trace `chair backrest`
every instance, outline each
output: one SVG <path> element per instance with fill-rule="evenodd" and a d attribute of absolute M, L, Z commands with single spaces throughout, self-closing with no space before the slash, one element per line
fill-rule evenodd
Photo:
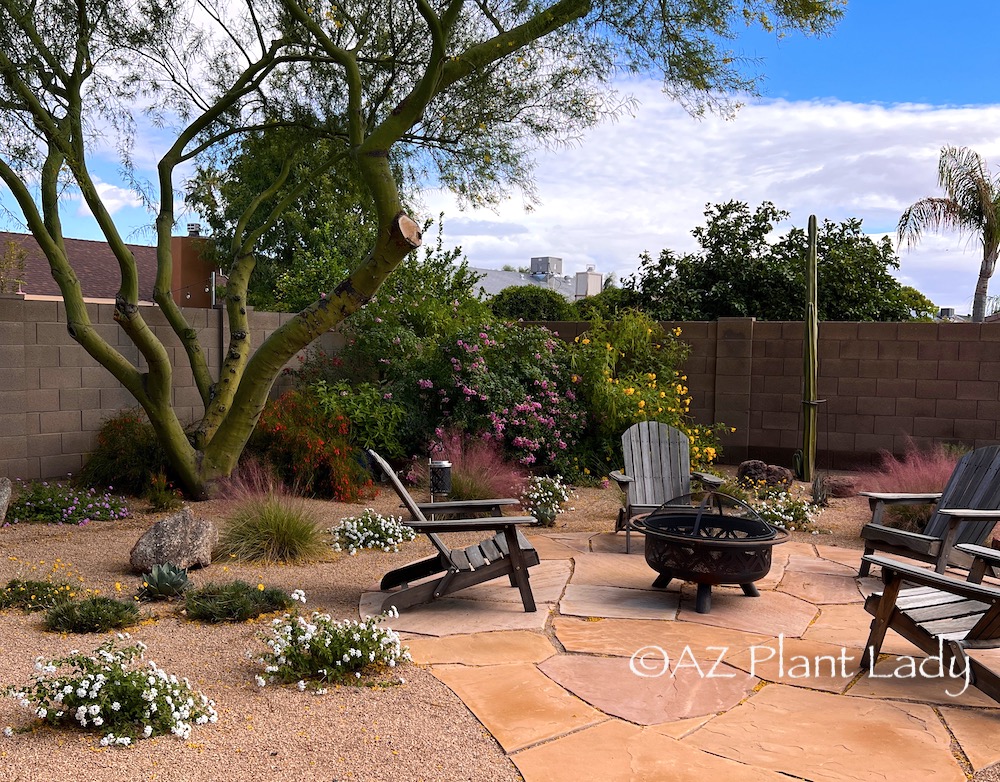
<path fill-rule="evenodd" d="M 1000 446 L 988 446 L 973 450 L 960 459 L 947 483 L 937 507 L 988 510 L 1000 510 Z M 982 543 L 996 524 L 991 521 L 968 522 L 961 525 L 956 543 Z M 924 529 L 925 534 L 935 537 L 943 537 L 948 525 L 948 518 L 935 512 Z"/>
<path fill-rule="evenodd" d="M 392 486 L 395 492 L 415 520 L 421 522 L 427 522 L 426 518 L 403 484 L 399 477 L 389 464 L 379 455 L 371 449 L 365 449 L 375 464 L 379 466 Z M 427 536 L 442 555 L 448 556 L 450 550 L 436 533 L 426 533 Z"/>
<path fill-rule="evenodd" d="M 634 479 L 628 486 L 627 497 L 630 505 L 656 506 L 690 493 L 690 442 L 688 436 L 679 430 L 664 423 L 648 421 L 643 421 L 633 425 L 622 434 L 622 442 L 625 473 Z"/>

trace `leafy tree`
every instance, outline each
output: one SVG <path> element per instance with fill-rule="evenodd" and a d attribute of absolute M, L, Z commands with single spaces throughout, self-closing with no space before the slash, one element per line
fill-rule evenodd
<path fill-rule="evenodd" d="M 572 318 L 588 321 L 598 320 L 613 320 L 630 310 L 638 309 L 637 295 L 634 290 L 627 288 L 622 288 L 611 285 L 606 285 L 600 293 L 577 300 L 571 306 Z"/>
<path fill-rule="evenodd" d="M 755 79 L 726 47 L 740 25 L 751 22 L 772 30 L 824 33 L 841 14 L 842 0 L 543 0 L 536 2 L 444 0 L 230 0 L 0 0 L 0 177 L 47 259 L 65 301 L 68 332 L 143 406 L 187 493 L 201 496 L 210 482 L 231 472 L 260 415 L 277 373 L 297 351 L 362 307 L 421 240 L 418 223 L 405 212 L 397 171 L 447 186 L 472 203 L 495 201 L 513 186 L 530 186 L 531 152 L 540 143 L 559 143 L 619 111 L 627 102 L 609 88 L 615 75 L 657 72 L 667 93 L 695 110 L 725 105 L 725 95 L 754 89 Z M 281 169 L 258 183 L 219 257 L 229 272 L 225 301 L 230 340 L 218 380 L 212 376 L 196 331 L 170 296 L 174 194 L 185 167 L 236 157 L 248 135 L 287 128 Z M 326 291 L 252 351 L 246 305 L 260 241 L 313 186 L 313 181 L 331 171 L 345 172 L 343 182 L 360 182 L 374 214 L 375 236 L 344 278 L 328 280 Z M 94 144 L 106 138 L 123 153 L 123 163 L 154 212 L 158 264 L 153 296 L 182 346 L 204 406 L 204 415 L 187 431 L 171 406 L 173 367 L 169 352 L 147 324 L 138 305 L 138 271 L 92 171 Z M 73 187 L 94 216 L 119 264 L 121 282 L 115 305 L 116 320 L 141 357 L 134 363 L 92 325 L 64 243 L 61 215 L 66 187 Z M 131 163 L 136 142 L 146 138 L 142 106 L 167 134 L 151 186 L 144 188 Z M 310 176 L 299 167 L 309 159 Z"/>
<path fill-rule="evenodd" d="M 973 299 L 972 322 L 983 322 L 986 312 L 989 281 L 995 270 L 1000 248 L 1000 176 L 991 173 L 985 160 L 977 153 L 965 147 L 944 146 L 941 150 L 938 169 L 938 185 L 945 190 L 945 197 L 926 197 L 909 206 L 899 220 L 897 232 L 900 243 L 905 240 L 910 247 L 915 245 L 925 231 L 954 230 L 977 237 L 983 247 L 983 257 Z"/>
<path fill-rule="evenodd" d="M 752 212 L 744 202 L 732 202 L 706 207 L 706 224 L 692 231 L 702 250 L 681 256 L 666 248 L 656 261 L 644 254 L 638 274 L 626 281 L 626 287 L 634 292 L 639 306 L 660 320 L 711 320 L 721 317 L 755 317 L 762 320 L 797 320 L 802 318 L 805 287 L 803 261 L 808 241 L 804 230 L 795 228 L 773 241 L 774 226 L 789 215 L 766 201 Z M 876 243 L 863 234 L 861 220 L 849 219 L 839 224 L 826 220 L 818 227 L 819 315 L 821 320 L 902 321 L 926 317 L 933 312 L 933 304 L 918 292 L 901 285 L 889 272 L 899 266 L 889 238 Z"/>
<path fill-rule="evenodd" d="M 515 321 L 519 320 L 536 321 L 561 321 L 569 319 L 570 307 L 569 302 L 560 294 L 553 290 L 532 285 L 521 285 L 505 288 L 491 298 L 488 303 L 494 314 L 501 319 Z"/>

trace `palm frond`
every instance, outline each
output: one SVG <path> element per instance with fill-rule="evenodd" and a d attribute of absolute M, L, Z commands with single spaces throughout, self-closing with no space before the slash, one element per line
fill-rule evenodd
<path fill-rule="evenodd" d="M 997 194 L 985 161 L 978 153 L 965 147 L 945 146 L 941 151 L 939 162 L 938 181 L 948 197 L 958 205 L 962 214 L 962 220 L 966 229 L 977 232 L 982 230 L 994 213 L 993 204 Z"/>
<path fill-rule="evenodd" d="M 908 207 L 900 218 L 897 228 L 897 237 L 900 244 L 905 241 L 908 248 L 914 247 L 925 231 L 937 231 L 943 228 L 957 230 L 961 232 L 964 228 L 960 206 L 950 198 L 924 198 Z"/>

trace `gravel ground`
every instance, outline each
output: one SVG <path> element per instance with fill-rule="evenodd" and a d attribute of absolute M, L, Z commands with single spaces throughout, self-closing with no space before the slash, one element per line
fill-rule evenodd
<path fill-rule="evenodd" d="M 287 687 L 257 688 L 252 677 L 260 670 L 254 660 L 265 648 L 258 636 L 267 620 L 237 625 L 210 626 L 185 620 L 175 605 L 155 604 L 132 636 L 148 644 L 147 656 L 167 671 L 186 678 L 217 703 L 218 723 L 196 728 L 188 741 L 165 737 L 142 741 L 127 749 L 100 749 L 94 734 L 38 726 L 11 698 L 0 698 L 0 726 L 13 726 L 14 736 L 0 736 L 0 781 L 45 782 L 49 780 L 163 780 L 187 782 L 243 778 L 257 780 L 449 780 L 520 780 L 513 763 L 458 698 L 427 671 L 411 664 L 398 670 L 406 682 L 388 687 L 338 687 L 319 697 Z M 128 569 L 128 550 L 156 517 L 142 513 L 129 520 L 80 526 L 20 525 L 0 529 L 0 584 L 13 577 L 42 578 L 57 560 L 84 581 L 82 586 L 108 594 L 132 595 L 140 582 Z M 343 618 L 356 618 L 359 597 L 386 571 L 431 549 L 418 539 L 396 554 L 364 552 L 354 557 L 331 552 L 328 560 L 307 565 L 258 567 L 219 563 L 191 575 L 196 584 L 238 578 L 287 590 L 303 589 L 309 598 L 305 609 L 322 610 Z M 0 611 L 0 685 L 21 684 L 31 680 L 35 656 L 55 657 L 76 649 L 89 651 L 107 639 L 107 635 L 69 636 L 43 632 L 39 616 Z M 579 490 L 572 510 L 558 517 L 556 532 L 611 530 L 621 496 L 612 488 Z M 824 544 L 859 547 L 858 530 L 867 517 L 867 503 L 859 498 L 833 500 L 818 524 L 829 533 L 795 536 Z M 362 507 L 315 501 L 309 503 L 325 529 Z M 195 514 L 224 523 L 228 508 L 221 500 L 194 505 Z M 399 513 L 395 497 L 385 491 L 368 504 L 384 513 Z"/>

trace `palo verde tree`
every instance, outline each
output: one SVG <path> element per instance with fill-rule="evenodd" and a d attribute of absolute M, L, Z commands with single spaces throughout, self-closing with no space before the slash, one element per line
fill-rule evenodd
<path fill-rule="evenodd" d="M 448 186 L 473 203 L 495 200 L 514 187 L 530 192 L 530 153 L 539 143 L 567 141 L 628 104 L 612 87 L 616 74 L 659 73 L 667 95 L 697 111 L 722 103 L 724 95 L 754 90 L 755 77 L 728 47 L 742 25 L 815 34 L 827 32 L 841 14 L 841 0 L 255 0 L 0 0 L 0 177 L 12 206 L 41 246 L 65 300 L 69 332 L 143 406 L 187 493 L 202 496 L 212 480 L 232 471 L 281 368 L 296 352 L 364 305 L 395 267 L 421 242 L 418 224 L 403 208 L 397 171 Z M 286 129 L 284 163 L 242 211 L 223 255 L 229 275 L 225 305 L 231 337 L 220 375 L 213 378 L 195 330 L 170 296 L 175 195 L 185 172 L 207 161 L 225 160 L 248 134 Z M 319 177 L 333 170 L 362 185 L 374 216 L 374 239 L 345 276 L 252 351 L 245 302 L 260 239 Z M 120 149 L 128 172 L 133 148 L 156 146 L 146 127 L 169 130 L 168 142 L 158 149 L 155 180 L 143 194 L 154 213 L 158 265 L 153 296 L 184 350 L 204 405 L 204 415 L 187 429 L 170 406 L 173 366 L 138 305 L 137 268 L 91 169 L 95 145 Z M 135 365 L 93 327 L 64 244 L 61 215 L 66 187 L 74 189 L 94 216 L 119 264 L 120 284 L 115 306 L 116 321 L 142 357 Z M 322 148 L 305 177 L 298 167 L 306 152 Z"/>

